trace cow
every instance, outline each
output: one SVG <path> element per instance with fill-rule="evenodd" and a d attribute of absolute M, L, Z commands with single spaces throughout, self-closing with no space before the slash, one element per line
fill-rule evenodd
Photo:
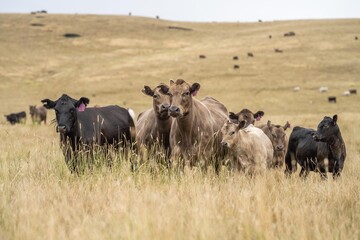
<path fill-rule="evenodd" d="M 328 91 L 328 87 L 324 86 L 323 86 L 319 88 L 319 92 L 322 93 L 327 92 Z"/>
<path fill-rule="evenodd" d="M 204 55 L 199 55 L 199 58 L 202 59 L 206 59 L 206 56 Z"/>
<path fill-rule="evenodd" d="M 352 95 L 356 95 L 357 93 L 357 89 L 349 89 L 349 93 Z"/>
<path fill-rule="evenodd" d="M 41 106 L 37 107 L 36 105 L 30 105 L 29 108 L 30 115 L 32 119 L 32 122 L 35 123 L 41 124 L 43 121 L 46 126 L 47 112 L 47 111 L 45 107 Z"/>
<path fill-rule="evenodd" d="M 26 112 L 24 111 L 20 111 L 22 112 L 7 114 L 9 115 L 3 115 L 5 116 L 7 121 L 12 125 L 15 125 L 17 123 L 25 123 L 26 121 Z"/>
<path fill-rule="evenodd" d="M 300 87 L 298 86 L 297 86 L 293 88 L 293 92 L 299 92 L 300 91 Z"/>
<path fill-rule="evenodd" d="M 276 48 L 273 50 L 277 53 L 283 53 L 283 50 Z"/>
<path fill-rule="evenodd" d="M 269 35 L 268 38 L 271 39 L 272 37 L 272 35 Z"/>
<path fill-rule="evenodd" d="M 233 68 L 235 69 L 239 69 L 241 67 L 238 65 L 234 65 Z"/>
<path fill-rule="evenodd" d="M 233 56 L 233 60 L 238 60 L 239 59 L 238 56 Z"/>
<path fill-rule="evenodd" d="M 215 163 L 215 169 L 218 174 L 220 164 L 220 158 L 223 156 L 224 152 L 221 146 L 221 136 L 220 131 L 223 124 L 228 118 L 228 113 L 226 107 L 217 100 L 211 97 L 206 97 L 201 100 L 194 98 L 200 88 L 200 84 L 195 82 L 191 85 L 182 79 L 175 80 L 177 81 L 170 80 L 170 85 L 168 93 L 171 98 L 171 105 L 169 108 L 169 115 L 174 118 L 171 127 L 170 135 L 171 161 L 174 167 L 181 167 L 185 165 L 191 167 L 198 164 L 203 168 L 207 169 L 207 167 L 214 159 Z"/>
<path fill-rule="evenodd" d="M 252 124 L 248 124 L 246 120 L 236 121 L 238 120 L 228 120 L 223 126 L 221 131 L 223 137 L 221 142 L 223 146 L 229 149 L 233 157 L 232 160 L 232 168 L 233 170 L 237 169 L 251 175 L 264 172 L 267 168 L 271 166 L 273 157 L 273 147 L 270 140 L 261 129 L 257 128 Z"/>
<path fill-rule="evenodd" d="M 344 166 L 344 162 L 346 158 L 346 151 L 345 144 L 341 135 L 340 129 L 337 123 L 338 116 L 334 114 L 333 118 L 326 116 L 322 120 L 318 125 L 317 130 L 300 127 L 295 127 L 292 132 L 289 138 L 289 143 L 285 159 L 285 166 L 286 164 L 285 174 L 289 175 L 296 171 L 297 167 L 297 162 L 301 167 L 300 176 L 306 178 L 310 170 L 311 171 L 320 172 L 320 176 L 325 179 L 327 178 L 327 172 L 332 172 L 334 180 L 335 179 L 340 176 Z"/>
<path fill-rule="evenodd" d="M 336 97 L 334 96 L 329 96 L 328 98 L 328 102 L 331 103 L 336 103 Z"/>
<path fill-rule="evenodd" d="M 249 57 L 254 57 L 254 54 L 252 52 L 248 52 L 247 55 Z"/>
<path fill-rule="evenodd" d="M 42 99 L 43 106 L 48 109 L 54 109 L 56 116 L 57 130 L 60 134 L 61 147 L 65 156 L 66 163 L 70 171 L 79 173 L 80 167 L 78 163 L 79 152 L 83 151 L 92 153 L 94 147 L 99 146 L 107 152 L 108 147 L 113 146 L 116 150 L 120 147 L 124 148 L 135 141 L 135 127 L 131 109 L 126 109 L 115 105 L 96 108 L 85 108 L 89 103 L 89 98 L 83 97 L 77 100 L 65 94 L 63 94 L 60 98 L 55 101 L 48 99 Z"/>
<path fill-rule="evenodd" d="M 169 139 L 172 120 L 168 113 L 168 110 L 170 106 L 170 97 L 167 93 L 169 88 L 166 84 L 161 84 L 156 87 L 152 89 L 148 86 L 144 86 L 144 88 L 140 91 L 147 96 L 152 97 L 153 107 L 139 114 L 136 125 L 136 141 L 139 146 L 143 145 L 149 149 L 152 147 L 156 147 L 156 143 L 160 146 L 166 151 L 167 155 L 170 154 L 170 141 Z"/>
<path fill-rule="evenodd" d="M 350 91 L 346 90 L 348 91 L 344 91 L 342 94 L 342 96 L 350 96 L 351 92 L 350 94 Z"/>
<path fill-rule="evenodd" d="M 285 132 L 290 126 L 289 122 L 286 122 L 285 126 L 271 124 L 271 123 L 270 119 L 266 124 L 259 126 L 259 127 L 267 136 L 270 140 L 272 144 L 273 148 L 273 158 L 270 167 L 275 168 L 281 168 L 284 164 L 285 155 L 288 143 L 288 140 Z"/>
<path fill-rule="evenodd" d="M 355 36 L 355 40 L 358 40 L 358 38 L 359 37 Z"/>
<path fill-rule="evenodd" d="M 254 113 L 248 109 L 242 109 L 241 111 L 237 113 L 229 112 L 229 117 L 230 119 L 239 121 L 246 120 L 246 124 L 248 124 L 244 127 L 246 127 L 251 124 L 255 125 L 255 121 L 260 121 L 262 117 L 263 117 L 265 113 L 263 111 L 259 111 L 255 113 Z"/>

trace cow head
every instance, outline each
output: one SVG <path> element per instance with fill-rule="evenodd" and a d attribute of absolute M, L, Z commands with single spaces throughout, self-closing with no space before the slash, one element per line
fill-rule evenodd
<path fill-rule="evenodd" d="M 169 87 L 164 84 L 161 84 L 152 90 L 149 86 L 144 86 L 144 87 L 141 91 L 143 92 L 142 93 L 153 98 L 153 108 L 157 116 L 161 119 L 166 119 L 169 117 L 168 110 L 170 106 L 170 102 L 171 100 L 169 95 L 168 94 Z"/>
<path fill-rule="evenodd" d="M 173 80 L 170 80 L 170 87 L 168 93 L 171 98 L 171 105 L 169 108 L 169 115 L 176 118 L 178 117 L 181 118 L 187 115 L 191 111 L 192 101 L 192 97 L 196 95 L 200 88 L 200 84 L 198 83 L 194 83 L 190 85 L 183 80 L 182 79 L 178 79 L 175 83 Z"/>
<path fill-rule="evenodd" d="M 271 121 L 268 121 L 267 124 L 268 127 L 270 132 L 270 136 L 269 137 L 271 141 L 275 151 L 285 151 L 286 145 L 287 145 L 287 141 L 286 132 L 285 134 L 286 129 L 290 127 L 290 126 L 289 122 L 286 122 L 286 124 L 284 126 L 276 125 L 271 124 Z"/>
<path fill-rule="evenodd" d="M 313 139 L 316 141 L 327 142 L 331 140 L 333 136 L 339 132 L 339 129 L 337 123 L 337 115 L 334 115 L 333 118 L 326 116 L 324 118 L 319 124 L 317 128 L 317 130 L 313 135 Z"/>
<path fill-rule="evenodd" d="M 245 128 L 247 124 L 246 120 L 238 121 L 239 120 L 231 121 L 233 120 L 228 120 L 223 126 L 221 130 L 222 135 L 222 139 L 221 143 L 224 147 L 231 148 L 235 145 L 235 143 L 239 130 Z"/>
<path fill-rule="evenodd" d="M 248 109 L 244 109 L 237 113 L 236 114 L 232 112 L 229 113 L 229 118 L 233 120 L 237 120 L 239 121 L 246 120 L 247 124 L 247 125 L 256 123 L 255 122 L 255 121 L 259 121 L 264 115 L 264 113 L 263 111 L 259 111 L 255 113 L 252 112 Z"/>
<path fill-rule="evenodd" d="M 34 105 L 30 105 L 29 107 L 29 111 L 31 116 L 35 116 L 34 115 L 36 111 L 36 106 Z"/>
<path fill-rule="evenodd" d="M 58 100 L 54 101 L 47 99 L 41 100 L 45 108 L 49 109 L 53 109 L 55 110 L 57 125 L 57 130 L 63 133 L 69 133 L 74 127 L 76 123 L 77 119 L 77 111 L 84 111 L 87 104 L 89 104 L 89 99 L 85 97 L 81 97 L 78 101 L 72 98 L 65 94 L 63 94 Z"/>
<path fill-rule="evenodd" d="M 15 114 L 11 114 L 7 115 L 3 115 L 5 116 L 7 121 L 12 125 L 13 125 L 18 122 L 17 121 L 17 120 L 15 116 L 13 115 Z"/>

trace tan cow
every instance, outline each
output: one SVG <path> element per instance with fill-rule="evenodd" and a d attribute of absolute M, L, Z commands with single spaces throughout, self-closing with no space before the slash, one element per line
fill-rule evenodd
<path fill-rule="evenodd" d="M 170 79 L 170 87 L 168 92 L 171 97 L 171 105 L 169 108 L 169 115 L 174 118 L 171 128 L 170 137 L 170 144 L 172 151 L 172 160 L 175 167 L 179 163 L 178 160 L 185 160 L 185 164 L 189 166 L 193 166 L 200 163 L 200 166 L 206 168 L 215 158 L 215 170 L 219 171 L 219 158 L 222 154 L 221 139 L 221 135 L 220 131 L 222 126 L 227 119 L 228 113 L 226 107 L 214 98 L 209 97 L 199 100 L 194 97 L 200 88 L 200 83 L 189 84 L 180 78 L 176 82 Z"/>
<path fill-rule="evenodd" d="M 241 111 L 237 113 L 229 112 L 229 117 L 231 120 L 235 120 L 240 121 L 245 120 L 246 122 L 246 127 L 251 124 L 255 125 L 255 121 L 260 121 L 260 120 L 264 115 L 265 114 L 263 111 L 259 111 L 255 113 L 254 113 L 248 109 L 242 109 Z"/>
<path fill-rule="evenodd" d="M 282 167 L 284 163 L 285 159 L 286 150 L 288 145 L 288 140 L 285 132 L 287 128 L 291 128 L 289 122 L 288 122 L 283 126 L 271 124 L 271 121 L 268 121 L 267 124 L 259 126 L 259 127 L 268 137 L 270 139 L 273 146 L 274 153 L 273 158 L 273 160 L 270 166 L 274 168 L 278 167 Z"/>
<path fill-rule="evenodd" d="M 168 90 L 168 86 L 162 84 L 152 89 L 148 86 L 144 86 L 142 93 L 153 98 L 153 107 L 139 114 L 136 125 L 137 137 L 136 137 L 138 145 L 142 145 L 150 148 L 160 146 L 164 148 L 169 155 L 170 149 L 169 137 L 172 119 L 168 114 L 168 109 L 170 105 L 170 96 L 166 94 Z"/>
<path fill-rule="evenodd" d="M 273 155 L 273 148 L 270 140 L 261 129 L 253 126 L 252 124 L 248 125 L 245 120 L 239 121 L 228 120 L 223 126 L 221 131 L 223 136 L 222 143 L 223 146 L 228 148 L 233 156 L 232 163 L 233 169 L 237 169 L 251 175 L 264 172 L 270 165 L 272 161 Z"/>
<path fill-rule="evenodd" d="M 33 124 L 36 123 L 41 124 L 42 120 L 46 125 L 47 114 L 47 110 L 46 108 L 42 106 L 31 105 L 29 106 L 29 110 L 32 120 Z"/>

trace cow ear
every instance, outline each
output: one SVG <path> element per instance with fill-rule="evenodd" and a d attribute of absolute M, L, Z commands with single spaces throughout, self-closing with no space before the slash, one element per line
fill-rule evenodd
<path fill-rule="evenodd" d="M 75 106 L 78 110 L 79 111 L 81 112 L 85 110 L 86 106 L 88 105 L 90 101 L 89 99 L 85 97 L 81 97 L 75 104 Z"/>
<path fill-rule="evenodd" d="M 142 93 L 148 96 L 153 96 L 154 95 L 154 91 L 148 86 L 145 85 L 143 89 L 141 91 Z"/>
<path fill-rule="evenodd" d="M 291 126 L 289 122 L 287 121 L 283 128 L 284 128 L 284 131 L 288 128 L 292 127 Z"/>
<path fill-rule="evenodd" d="M 53 101 L 49 99 L 44 99 L 40 101 L 42 102 L 44 107 L 48 109 L 52 109 L 56 106 L 56 102 Z"/>
<path fill-rule="evenodd" d="M 190 88 L 190 94 L 191 92 L 192 96 L 196 96 L 198 91 L 199 91 L 200 87 L 200 84 L 198 83 L 194 83 Z"/>
<path fill-rule="evenodd" d="M 160 85 L 160 92 L 163 94 L 167 94 L 169 90 L 169 87 L 165 85 Z"/>
<path fill-rule="evenodd" d="M 260 121 L 263 116 L 264 116 L 264 112 L 262 111 L 258 111 L 258 112 L 254 114 L 254 119 L 255 117 L 256 121 Z"/>
<path fill-rule="evenodd" d="M 169 81 L 170 85 L 171 86 L 175 84 L 174 80 L 170 79 Z"/>
<path fill-rule="evenodd" d="M 238 125 L 238 129 L 243 129 L 246 125 L 247 121 L 245 120 L 241 120 Z"/>
<path fill-rule="evenodd" d="M 334 115 L 333 118 L 333 125 L 336 125 L 338 116 L 336 115 Z"/>
<path fill-rule="evenodd" d="M 234 113 L 233 112 L 229 112 L 229 119 L 236 120 L 238 120 L 238 116 Z"/>

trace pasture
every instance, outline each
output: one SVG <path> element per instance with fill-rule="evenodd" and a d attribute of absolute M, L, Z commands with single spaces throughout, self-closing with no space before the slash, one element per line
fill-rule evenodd
<path fill-rule="evenodd" d="M 311 173 L 305 181 L 298 178 L 298 173 L 287 179 L 282 170 L 272 170 L 254 179 L 222 169 L 218 177 L 211 168 L 206 174 L 195 168 L 182 174 L 172 174 L 152 159 L 135 172 L 131 171 L 129 162 L 121 158 L 110 168 L 101 165 L 93 171 L 79 176 L 70 174 L 65 164 L 54 125 L 33 125 L 28 114 L 27 124 L 11 126 L 3 116 L 0 122 L 0 239 L 360 239 L 360 138 L 357 133 L 360 128 L 360 95 L 340 96 L 343 92 L 351 88 L 360 89 L 360 41 L 353 38 L 360 35 L 360 19 L 338 20 L 281 21 L 249 23 L 201 23 L 177 22 L 128 16 L 1 14 L 0 19 L 0 85 L 1 115 L 28 110 L 29 105 L 39 105 L 42 98 L 57 99 L 64 92 L 77 99 L 83 96 L 90 98 L 90 106 L 116 104 L 134 109 L 137 114 L 152 106 L 151 99 L 140 92 L 144 84 L 154 87 L 159 83 L 181 78 L 190 83 L 197 82 L 201 85 L 197 98 L 212 96 L 226 105 L 229 111 L 237 112 L 243 108 L 265 111 L 265 115 L 260 123 L 270 122 L 283 125 L 288 121 L 294 126 L 315 128 L 325 115 L 330 116 L 338 114 L 338 121 L 347 149 L 347 157 L 342 177 L 337 181 L 320 179 L 319 174 Z M 327 102 L 328 96 L 337 96 L 337 104 Z M 296 37 L 282 37 L 288 31 L 295 31 Z M 55 118 L 53 111 L 48 111 L 48 122 Z M 329 92 L 319 93 L 320 86 L 327 86 Z M 80 35 L 72 38 L 63 36 L 68 33 Z M 295 86 L 300 86 L 300 92 L 292 92 Z M 252 52 L 255 57 L 248 57 L 247 52 Z M 282 53 L 273 52 L 277 47 Z M 233 68 L 234 64 L 240 65 L 238 69 Z"/>

